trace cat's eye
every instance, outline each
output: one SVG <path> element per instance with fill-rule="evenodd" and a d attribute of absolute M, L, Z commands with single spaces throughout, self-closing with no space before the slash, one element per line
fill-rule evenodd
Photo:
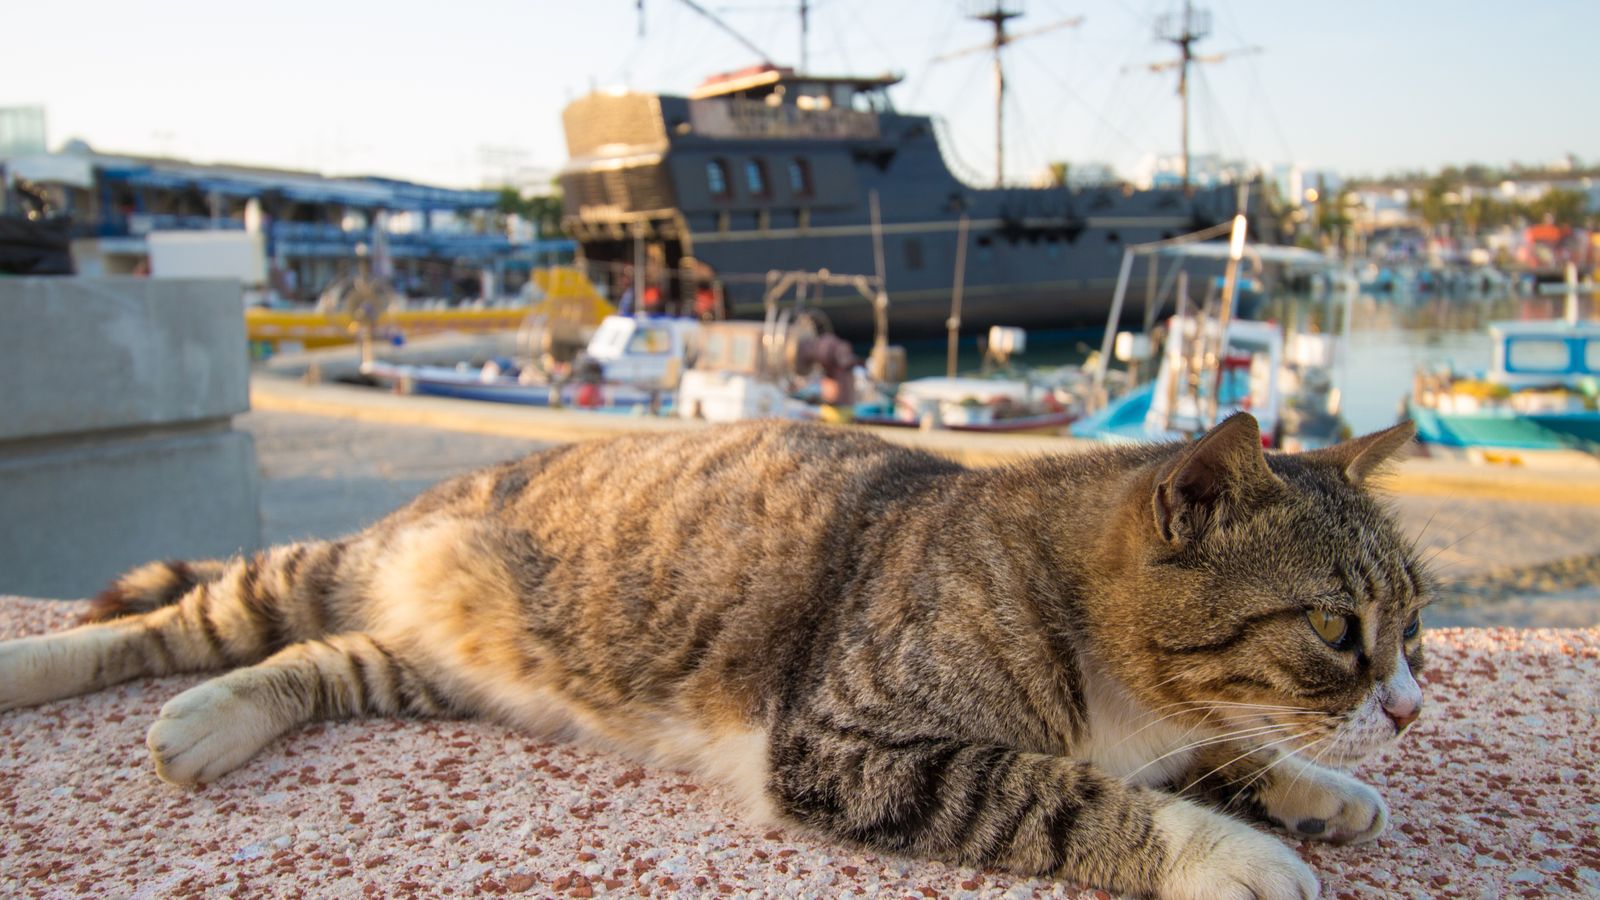
<path fill-rule="evenodd" d="M 1413 615 L 1413 616 L 1403 632 L 1403 639 L 1408 642 L 1416 638 L 1420 632 L 1420 615 Z"/>
<path fill-rule="evenodd" d="M 1309 609 L 1306 615 L 1312 627 L 1323 641 L 1335 649 L 1341 650 L 1348 649 L 1354 640 L 1356 630 L 1354 617 L 1340 614 L 1336 614 L 1317 609 Z"/>

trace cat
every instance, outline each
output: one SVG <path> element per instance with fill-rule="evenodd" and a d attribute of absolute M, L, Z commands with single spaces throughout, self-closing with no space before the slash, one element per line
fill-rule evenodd
<path fill-rule="evenodd" d="M 0 644 L 0 711 L 72 696 L 141 676 L 228 669 L 167 702 L 147 734 L 158 775 L 180 786 L 211 781 L 242 765 L 273 739 L 310 721 L 367 715 L 488 716 L 541 734 L 573 736 L 725 782 L 762 820 L 787 822 L 843 843 L 1160 897 L 1313 898 L 1319 882 L 1290 847 L 1239 817 L 1274 823 L 1294 837 L 1346 843 L 1372 840 L 1389 819 L 1379 793 L 1339 770 L 1397 739 L 1420 713 L 1421 611 L 1431 579 L 1365 482 L 1414 437 L 1409 423 L 1309 454 L 1264 454 L 1256 420 L 1238 413 L 1193 442 L 1121 447 L 975 469 L 842 427 L 764 422 L 564 446 L 443 483 L 358 535 L 274 548 L 238 561 L 150 564 L 123 577 L 95 602 L 89 625 Z"/>

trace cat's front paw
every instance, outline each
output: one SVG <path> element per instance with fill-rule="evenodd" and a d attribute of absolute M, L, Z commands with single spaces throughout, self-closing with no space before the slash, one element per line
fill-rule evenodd
<path fill-rule="evenodd" d="M 1162 900 L 1315 900 L 1320 890 L 1314 873 L 1289 847 L 1237 820 L 1186 801 L 1176 801 L 1157 814 L 1156 821 L 1167 847 L 1167 866 L 1157 893 Z"/>
<path fill-rule="evenodd" d="M 1343 773 L 1309 764 L 1300 764 L 1295 771 L 1279 774 L 1261 795 L 1260 800 L 1269 818 L 1298 838 L 1342 844 L 1357 844 L 1372 840 L 1386 828 L 1389 814 L 1382 796 L 1373 788 Z"/>
<path fill-rule="evenodd" d="M 281 731 L 255 704 L 240 696 L 220 678 L 183 692 L 165 704 L 147 734 L 147 743 L 160 778 L 174 784 L 189 785 L 211 781 L 235 769 L 251 758 Z"/>

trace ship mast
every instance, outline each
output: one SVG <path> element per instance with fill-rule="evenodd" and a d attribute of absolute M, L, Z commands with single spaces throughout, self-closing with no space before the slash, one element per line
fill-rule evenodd
<path fill-rule="evenodd" d="M 1150 64 L 1149 70 L 1157 73 L 1173 69 L 1179 72 L 1177 91 L 1181 106 L 1181 174 L 1183 189 L 1187 192 L 1191 185 L 1191 170 L 1189 115 L 1189 69 L 1191 64 L 1220 62 L 1232 56 L 1260 52 L 1258 47 L 1248 47 L 1217 54 L 1198 55 L 1193 52 L 1193 45 L 1208 36 L 1211 30 L 1211 17 L 1208 10 L 1194 8 L 1190 0 L 1184 0 L 1182 13 L 1168 13 L 1156 21 L 1155 32 L 1157 39 L 1174 44 L 1179 49 L 1179 58 Z"/>
<path fill-rule="evenodd" d="M 966 18 L 990 23 L 993 29 L 993 36 L 990 42 L 934 57 L 930 62 L 939 63 L 985 50 L 992 54 L 996 99 L 995 107 L 996 187 L 1004 186 L 1004 106 L 1006 86 L 1002 50 L 1009 44 L 1021 39 L 1061 28 L 1075 27 L 1083 23 L 1083 17 L 1074 17 L 1013 34 L 1006 31 L 1006 22 L 1023 15 L 1020 0 L 968 0 Z"/>
<path fill-rule="evenodd" d="M 994 34 L 991 46 L 996 98 L 995 146 L 996 150 L 996 188 L 1004 185 L 1004 122 L 1005 74 L 1001 51 L 1008 42 L 1005 23 L 1010 19 L 1019 17 L 1022 12 L 1006 9 L 1000 0 L 996 0 L 992 8 L 969 17 L 979 21 L 989 21 L 992 25 Z"/>

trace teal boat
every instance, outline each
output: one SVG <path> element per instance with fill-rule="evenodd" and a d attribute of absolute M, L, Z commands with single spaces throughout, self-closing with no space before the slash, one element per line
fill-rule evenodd
<path fill-rule="evenodd" d="M 1565 320 L 1545 321 L 1503 321 L 1489 324 L 1494 356 L 1486 372 L 1419 372 L 1406 405 L 1407 414 L 1418 426 L 1418 439 L 1426 445 L 1459 450 L 1576 450 L 1589 453 L 1600 451 L 1600 413 L 1596 403 L 1600 390 L 1600 323 Z"/>

